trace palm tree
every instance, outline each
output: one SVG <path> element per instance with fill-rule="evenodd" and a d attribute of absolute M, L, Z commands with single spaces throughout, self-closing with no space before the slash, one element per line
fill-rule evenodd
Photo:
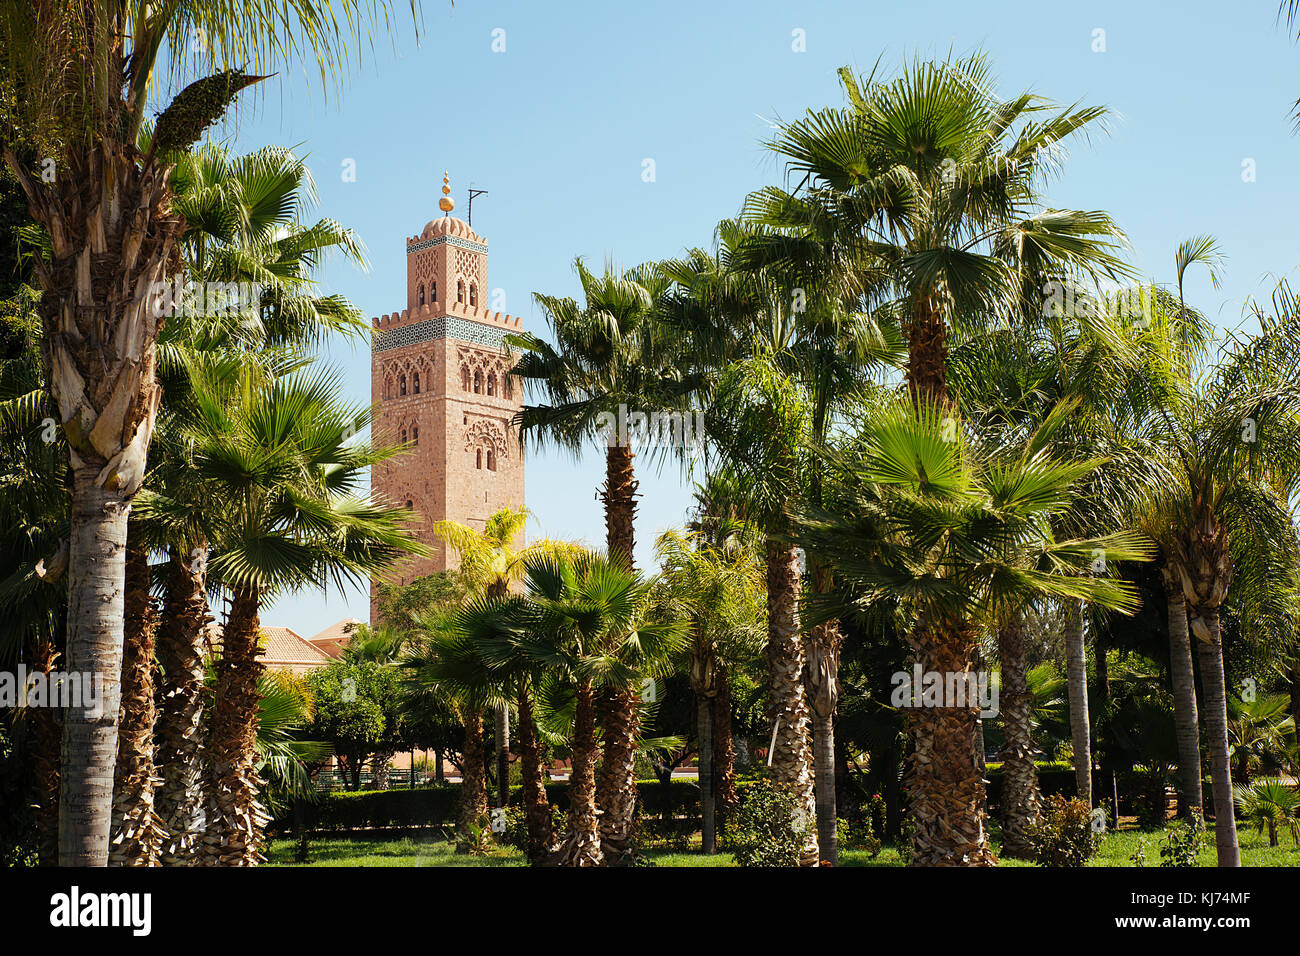
<path fill-rule="evenodd" d="M 1300 846 L 1300 796 L 1292 786 L 1277 778 L 1266 778 L 1249 785 L 1242 784 L 1234 786 L 1234 801 L 1244 820 L 1256 825 L 1259 832 L 1268 831 L 1270 847 L 1279 846 L 1278 829 L 1286 826 L 1296 844 Z"/>
<path fill-rule="evenodd" d="M 757 192 L 746 202 L 746 217 L 771 227 L 800 229 L 820 244 L 822 258 L 838 263 L 846 292 L 875 297 L 885 288 L 891 309 L 901 318 L 907 341 L 906 381 L 914 402 L 948 406 L 947 364 L 949 328 L 956 322 L 998 323 L 1015 316 L 1021 277 L 1005 260 L 1007 230 L 1045 214 L 1038 194 L 1042 181 L 1062 163 L 1066 139 L 1101 123 L 1107 111 L 1097 107 L 1059 109 L 1028 91 L 1005 101 L 991 91 L 992 76 L 986 59 L 980 54 L 961 60 L 904 62 L 900 77 L 887 83 L 871 75 L 859 81 L 847 67 L 838 72 L 850 105 L 812 112 L 799 121 L 780 124 L 772 145 L 800 184 L 793 193 L 773 186 Z M 802 259 L 796 254 L 764 257 L 781 271 L 797 270 Z M 966 628 L 954 627 L 953 647 L 972 648 Z M 918 650 L 942 644 L 945 636 L 937 633 L 916 642 Z M 937 670 L 937 661 L 919 660 L 924 671 Z M 1069 256 L 1067 242 L 1054 250 Z"/>
<path fill-rule="evenodd" d="M 3 159 L 23 188 L 32 217 L 50 238 L 50 259 L 38 263 L 46 370 L 73 472 L 67 664 L 73 670 L 105 674 L 107 721 L 71 712 L 64 725 L 64 754 L 71 771 L 60 776 L 60 858 L 65 865 L 102 865 L 107 861 L 113 772 L 117 753 L 118 680 L 122 656 L 126 526 L 132 501 L 142 484 L 159 401 L 154 348 L 161 323 L 154 289 L 177 273 L 174 252 L 185 222 L 171 207 L 169 154 L 195 143 L 209 125 L 222 116 L 238 92 L 261 78 L 255 74 L 304 56 L 316 62 L 324 84 L 351 60 L 350 42 L 366 42 L 372 23 L 387 23 L 388 3 L 363 4 L 352 0 L 300 0 L 288 5 L 259 0 L 238 4 L 199 0 L 160 5 L 137 0 L 78 0 L 68 5 L 6 3 L 0 11 L 0 94 L 4 99 Z M 193 69 L 200 75 L 161 111 L 150 151 L 136 148 L 156 76 L 179 80 Z M 86 196 L 112 196 L 114 201 L 86 204 Z M 43 158 L 52 159 L 57 174 L 48 178 Z"/>
<path fill-rule="evenodd" d="M 229 595 L 211 713 L 206 858 L 225 864 L 252 865 L 260 859 L 255 754 L 259 634 L 258 613 L 263 600 L 287 588 L 341 586 L 381 573 L 404 554 L 426 552 L 401 525 L 409 513 L 372 502 L 358 493 L 366 468 L 396 453 L 396 449 L 375 449 L 350 439 L 368 423 L 368 413 L 338 401 L 338 380 L 328 369 L 313 373 L 294 372 L 266 384 L 243 372 L 228 378 L 194 380 L 198 423 L 192 430 L 195 466 L 215 497 L 225 503 L 214 533 L 210 575 Z M 148 502 L 150 513 L 163 519 L 176 504 L 156 494 Z M 187 515 L 186 503 L 174 509 Z"/>
<path fill-rule="evenodd" d="M 1252 773 L 1270 762 L 1276 765 L 1285 764 L 1289 746 L 1295 735 L 1296 729 L 1293 718 L 1288 714 L 1289 698 L 1283 694 L 1260 696 L 1248 701 L 1229 698 L 1229 721 L 1228 726 L 1231 756 L 1236 766 L 1236 781 L 1242 785 L 1249 784 Z"/>
<path fill-rule="evenodd" d="M 654 304 L 667 283 L 647 266 L 620 275 L 610 267 L 600 276 L 591 273 L 579 259 L 575 264 L 585 301 L 581 307 L 574 299 L 535 294 L 557 344 L 553 346 L 531 333 L 507 336 L 507 344 L 524 352 L 512 372 L 547 403 L 525 406 L 520 414 L 521 437 L 531 436 L 540 446 L 552 441 L 576 454 L 587 440 L 597 435 L 605 441 L 606 482 L 602 490 L 610 560 L 631 571 L 634 567 L 636 492 L 632 438 L 623 424 L 629 412 L 679 411 L 688 389 L 676 370 L 672 340 L 654 320 Z M 635 815 L 635 743 L 639 730 L 638 692 L 635 683 L 611 689 L 601 708 L 604 719 L 604 752 L 599 785 L 600 825 L 605 856 L 616 861 L 629 851 Z"/>
<path fill-rule="evenodd" d="M 1122 533 L 1087 539 L 1055 540 L 1049 520 L 1069 506 L 1072 485 L 1097 466 L 1095 462 L 1065 463 L 1051 456 L 1046 445 L 1067 416 L 1057 413 L 1022 446 L 1007 450 L 972 447 L 937 405 L 887 404 L 868 419 L 853 445 L 831 461 L 837 484 L 830 508 L 806 510 L 799 518 L 797 538 L 807 549 L 820 549 L 833 566 L 845 613 L 889 599 L 901 600 L 917 661 L 926 661 L 942 678 L 970 686 L 970 661 L 981 626 L 1003 622 L 1031 596 L 1086 599 L 1117 609 L 1135 606 L 1131 587 L 1109 578 L 1078 575 L 1098 551 L 1113 559 L 1142 559 L 1148 554 L 1140 538 Z M 966 694 L 909 708 L 917 748 L 909 757 L 908 784 L 915 830 L 913 862 L 919 865 L 991 865 L 983 817 L 983 780 L 973 759 L 973 734 L 979 705 Z"/>
<path fill-rule="evenodd" d="M 691 636 L 686 667 L 696 700 L 703 853 L 715 853 L 717 827 L 714 740 L 714 714 L 722 680 L 727 680 L 727 669 L 739 660 L 756 658 L 766 630 L 763 618 L 761 565 L 752 549 L 737 547 L 729 551 L 715 547 L 702 534 L 669 529 L 656 540 L 656 553 L 660 562 L 660 586 L 655 597 L 667 612 L 686 619 Z"/>
<path fill-rule="evenodd" d="M 1231 589 L 1247 605 L 1270 588 L 1268 581 L 1278 568 L 1271 556 L 1295 538 L 1287 503 L 1295 492 L 1300 458 L 1300 361 L 1294 351 L 1296 312 L 1275 317 L 1260 314 L 1260 334 L 1228 338 L 1216 367 L 1172 377 L 1171 391 L 1159 417 L 1159 440 L 1172 481 L 1155 491 L 1153 509 L 1164 525 L 1160 538 L 1170 575 L 1181 591 L 1200 663 L 1203 708 L 1211 766 L 1217 856 L 1220 867 L 1241 865 L 1233 815 L 1226 684 L 1219 612 Z"/>

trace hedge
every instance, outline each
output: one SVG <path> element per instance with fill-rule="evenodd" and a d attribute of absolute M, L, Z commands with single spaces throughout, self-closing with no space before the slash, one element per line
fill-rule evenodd
<path fill-rule="evenodd" d="M 460 785 L 449 783 L 415 788 L 368 791 L 337 791 L 317 793 L 316 800 L 305 805 L 305 825 L 312 830 L 340 830 L 382 828 L 410 828 L 454 825 L 459 809 Z M 670 784 L 668 797 L 672 814 L 695 818 L 700 815 L 698 786 L 696 781 L 674 779 Z M 637 781 L 640 806 L 645 816 L 659 816 L 664 812 L 665 787 L 658 779 Z M 563 810 L 568 809 L 568 783 L 549 783 L 546 788 L 551 803 Z M 288 808 L 270 825 L 274 832 L 287 832 L 293 828 L 292 809 Z M 512 789 L 511 803 L 518 806 L 521 801 L 521 787 L 515 785 Z"/>

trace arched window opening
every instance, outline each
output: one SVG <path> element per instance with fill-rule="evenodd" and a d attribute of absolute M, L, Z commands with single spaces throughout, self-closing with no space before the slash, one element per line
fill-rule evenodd
<path fill-rule="evenodd" d="M 405 502 L 405 506 L 407 510 L 413 510 L 413 503 L 410 499 Z"/>
<path fill-rule="evenodd" d="M 472 307 L 477 305 L 477 287 L 475 283 L 471 283 L 469 289 L 469 303 Z"/>
<path fill-rule="evenodd" d="M 407 384 L 405 375 L 399 375 L 399 396 L 405 396 L 407 393 Z"/>
<path fill-rule="evenodd" d="M 492 396 L 496 396 L 496 378 L 495 373 L 489 373 L 487 379 L 487 395 Z"/>
<path fill-rule="evenodd" d="M 473 392 L 476 394 L 481 394 L 483 390 L 483 379 L 482 372 L 476 370 L 474 374 L 473 383 Z"/>
<path fill-rule="evenodd" d="M 422 306 L 425 304 L 425 288 L 423 284 L 419 285 L 418 298 L 418 304 Z"/>
<path fill-rule="evenodd" d="M 463 281 L 458 281 L 457 286 L 457 301 L 463 304 L 465 301 L 465 285 Z"/>
<path fill-rule="evenodd" d="M 419 433 L 418 426 L 412 426 L 412 443 L 418 446 L 419 438 Z"/>
<path fill-rule="evenodd" d="M 407 440 L 407 434 L 406 429 L 400 429 L 400 443 L 405 444 Z"/>
<path fill-rule="evenodd" d="M 487 452 L 487 469 L 491 471 L 496 471 L 496 460 L 494 451 L 490 449 Z"/>
<path fill-rule="evenodd" d="M 413 373 L 413 394 L 420 394 L 420 377 L 418 372 Z"/>
<path fill-rule="evenodd" d="M 430 300 L 436 302 L 437 300 L 437 285 L 435 280 L 430 283 L 430 290 L 429 294 Z"/>
<path fill-rule="evenodd" d="M 482 469 L 483 462 L 482 459 L 482 449 L 476 449 L 476 469 Z"/>
<path fill-rule="evenodd" d="M 461 372 L 461 378 L 462 390 L 468 392 L 470 389 L 470 373 L 468 367 L 462 367 Z"/>

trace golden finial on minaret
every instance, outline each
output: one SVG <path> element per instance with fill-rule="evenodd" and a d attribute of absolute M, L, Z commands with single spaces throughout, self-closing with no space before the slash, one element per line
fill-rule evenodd
<path fill-rule="evenodd" d="M 448 216 L 455 206 L 454 200 L 450 196 L 449 173 L 445 171 L 442 189 L 443 196 L 439 201 L 439 208 Z"/>

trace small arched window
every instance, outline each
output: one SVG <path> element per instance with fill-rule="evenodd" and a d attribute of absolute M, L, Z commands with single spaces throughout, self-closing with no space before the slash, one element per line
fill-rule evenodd
<path fill-rule="evenodd" d="M 494 450 L 489 449 L 487 452 L 487 469 L 491 471 L 496 471 L 496 462 Z"/>
<path fill-rule="evenodd" d="M 482 469 L 483 463 L 482 459 L 483 457 L 482 449 L 476 449 L 476 469 Z"/>
<path fill-rule="evenodd" d="M 431 301 L 437 301 L 437 286 L 436 281 L 431 281 L 430 285 L 430 289 L 429 296 Z"/>
<path fill-rule="evenodd" d="M 400 429 L 400 443 L 405 444 L 407 440 L 407 434 L 406 429 Z"/>
<path fill-rule="evenodd" d="M 483 390 L 483 379 L 482 372 L 476 370 L 474 374 L 473 383 L 473 392 L 476 394 L 481 394 Z"/>
<path fill-rule="evenodd" d="M 413 374 L 413 394 L 420 394 L 420 377 L 418 371 Z"/>
<path fill-rule="evenodd" d="M 463 281 L 458 281 L 457 286 L 457 301 L 463 304 L 465 301 L 465 285 Z"/>
<path fill-rule="evenodd" d="M 413 510 L 413 503 L 410 499 L 405 502 L 405 506 L 407 510 Z"/>
<path fill-rule="evenodd" d="M 472 307 L 477 305 L 477 287 L 475 283 L 471 283 L 469 289 L 469 303 Z"/>
<path fill-rule="evenodd" d="M 462 367 L 461 372 L 461 378 L 462 390 L 468 392 L 470 389 L 470 373 L 468 367 Z"/>
<path fill-rule="evenodd" d="M 425 304 L 425 288 L 423 284 L 419 285 L 418 298 L 418 304 L 422 306 Z"/>
<path fill-rule="evenodd" d="M 407 393 L 407 384 L 405 375 L 401 374 L 399 377 L 399 396 L 405 396 Z"/>
<path fill-rule="evenodd" d="M 412 426 L 412 431 L 411 435 L 413 444 L 418 445 L 419 437 L 419 433 L 418 426 Z"/>
<path fill-rule="evenodd" d="M 487 387 L 486 394 L 490 396 L 496 396 L 496 378 L 495 373 L 489 373 L 487 377 Z"/>

